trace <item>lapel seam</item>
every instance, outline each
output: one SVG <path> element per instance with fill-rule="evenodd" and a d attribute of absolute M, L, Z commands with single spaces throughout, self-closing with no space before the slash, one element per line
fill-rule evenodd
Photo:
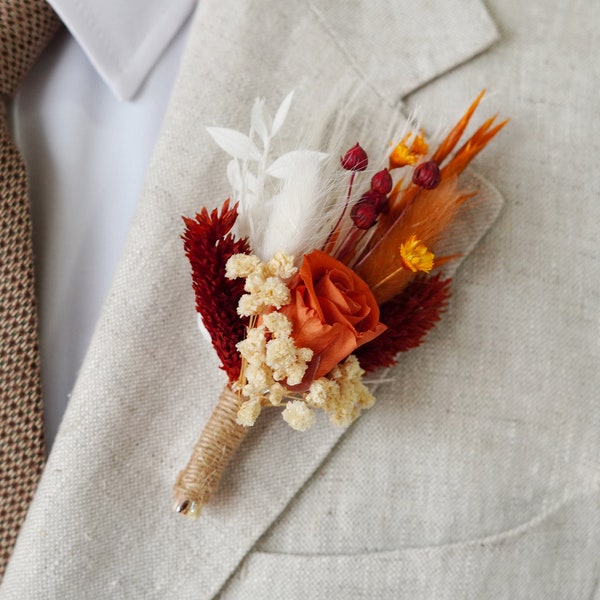
<path fill-rule="evenodd" d="M 303 0 L 307 8 L 313 15 L 318 24 L 332 41 L 363 83 L 369 87 L 377 97 L 389 107 L 393 109 L 402 108 L 403 104 L 400 100 L 396 103 L 391 102 L 380 91 L 369 79 L 357 63 L 355 59 L 349 54 L 344 45 L 339 39 L 320 10 L 314 4 L 311 0 Z"/>

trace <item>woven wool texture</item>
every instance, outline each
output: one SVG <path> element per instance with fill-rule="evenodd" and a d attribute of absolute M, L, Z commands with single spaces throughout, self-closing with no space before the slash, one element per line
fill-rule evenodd
<path fill-rule="evenodd" d="M 32 249 L 26 174 L 22 159 L 7 130 L 4 113 L 0 127 L 0 417 L 0 579 L 11 553 L 19 528 L 25 516 L 44 464 L 45 456 L 40 381 Z M 50 7 L 43 2 L 27 0 L 0 2 L 0 89 L 3 103 L 13 96 L 20 82 L 58 27 L 59 22 Z"/>

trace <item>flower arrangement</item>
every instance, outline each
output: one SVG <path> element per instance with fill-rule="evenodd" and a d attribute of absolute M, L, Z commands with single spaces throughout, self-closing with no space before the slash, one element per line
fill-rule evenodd
<path fill-rule="evenodd" d="M 249 429 L 266 408 L 279 407 L 285 423 L 301 432 L 314 425 L 317 409 L 326 412 L 334 425 L 347 426 L 375 402 L 364 375 L 396 363 L 398 354 L 421 344 L 427 331 L 436 324 L 448 301 L 451 281 L 438 268 L 456 256 L 439 256 L 437 249 L 447 236 L 463 205 L 475 195 L 459 181 L 462 171 L 506 123 L 488 119 L 455 151 L 482 97 L 483 91 L 452 130 L 436 144 L 427 141 L 422 131 L 405 132 L 388 146 L 383 163 L 374 165 L 359 143 L 337 156 L 317 151 L 298 149 L 273 157 L 274 141 L 286 121 L 294 93 L 288 95 L 271 119 L 263 100 L 257 99 L 252 109 L 250 135 L 223 128 L 207 128 L 216 143 L 232 157 L 226 170 L 233 192 L 218 211 L 203 209 L 193 218 L 185 218 L 184 248 L 191 265 L 196 306 L 228 381 L 188 463 L 175 483 L 175 511 L 196 518 L 217 485 L 223 471 Z"/>

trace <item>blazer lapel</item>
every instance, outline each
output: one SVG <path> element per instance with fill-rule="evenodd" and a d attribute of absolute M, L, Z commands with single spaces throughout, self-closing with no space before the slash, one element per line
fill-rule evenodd
<path fill-rule="evenodd" d="M 191 215 L 203 205 L 217 206 L 229 192 L 224 175 L 227 158 L 211 143 L 203 128 L 205 124 L 245 128 L 254 96 L 265 95 L 275 104 L 292 88 L 297 90 L 291 122 L 310 119 L 336 83 L 356 92 L 364 109 L 356 120 L 355 135 L 386 130 L 401 96 L 489 45 L 495 38 L 496 32 L 480 4 L 438 0 L 418 9 L 402 6 L 400 16 L 384 2 L 356 2 L 335 7 L 325 2 L 278 3 L 267 1 L 228 4 L 219 0 L 204 0 L 199 4 L 179 78 L 124 255 L 37 495 L 5 581 L 5 590 L 17 585 L 23 597 L 36 597 L 41 589 L 50 597 L 106 596 L 111 588 L 126 598 L 214 597 L 254 544 L 321 464 L 344 432 L 322 419 L 312 431 L 301 433 L 290 430 L 276 414 L 262 414 L 224 478 L 214 500 L 195 524 L 171 514 L 170 487 L 209 415 L 224 381 L 211 347 L 197 334 L 188 268 L 179 239 L 182 214 Z M 482 183 L 481 188 L 491 201 L 483 211 L 471 210 L 461 250 L 469 251 L 496 216 L 502 200 Z M 373 31 L 380 33 L 380 44 L 374 44 Z M 419 40 L 414 31 L 427 32 Z"/>

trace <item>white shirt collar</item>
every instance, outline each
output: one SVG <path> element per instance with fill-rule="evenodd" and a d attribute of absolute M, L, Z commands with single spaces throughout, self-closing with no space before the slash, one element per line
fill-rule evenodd
<path fill-rule="evenodd" d="M 183 24 L 195 5 L 195 0 L 126 0 L 48 0 L 85 52 L 100 75 L 119 98 L 127 100 L 133 97 L 159 57 Z"/>

